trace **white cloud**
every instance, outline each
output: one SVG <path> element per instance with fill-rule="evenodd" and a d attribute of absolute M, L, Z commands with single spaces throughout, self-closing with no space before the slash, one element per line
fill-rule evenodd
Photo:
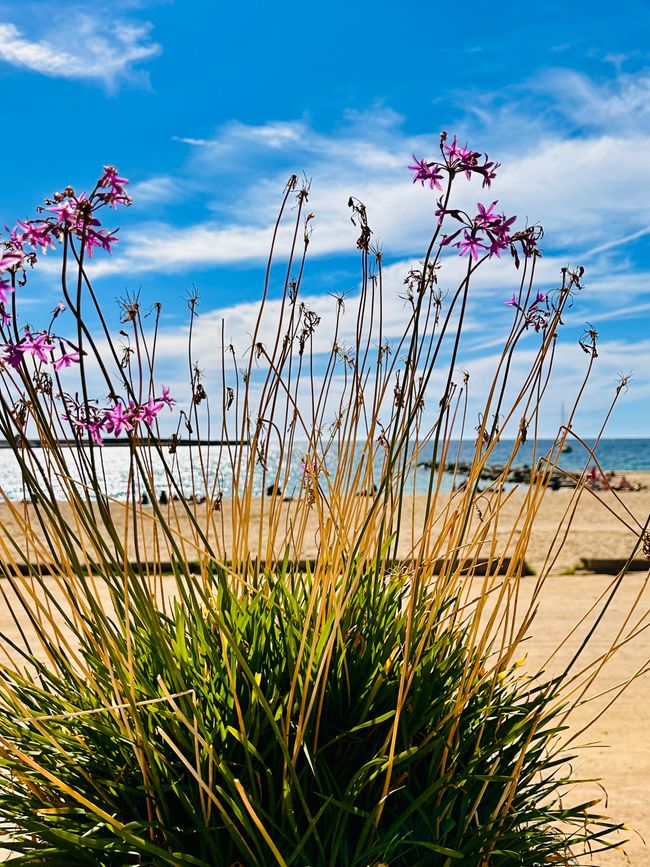
<path fill-rule="evenodd" d="M 199 147 L 209 144 L 209 140 L 205 139 L 195 138 L 189 137 L 173 136 L 171 140 L 181 143 L 187 144 L 192 146 Z"/>
<path fill-rule="evenodd" d="M 174 198 L 179 194 L 181 187 L 179 182 L 174 178 L 166 175 L 152 177 L 145 180 L 134 183 L 129 187 L 129 193 L 137 205 L 148 205 L 163 202 Z"/>
<path fill-rule="evenodd" d="M 375 241 L 383 242 L 388 256 L 414 256 L 425 247 L 434 223 L 435 192 L 411 185 L 406 167 L 411 153 L 436 158 L 438 137 L 405 134 L 398 115 L 382 107 L 363 113 L 349 113 L 330 134 L 319 133 L 305 118 L 254 125 L 233 122 L 223 125 L 212 138 L 178 138 L 193 147 L 183 171 L 195 190 L 221 191 L 212 203 L 213 217 L 181 230 L 165 222 L 133 227 L 124 232 L 122 246 L 113 261 L 101 264 L 95 274 L 160 272 L 169 273 L 182 270 L 191 262 L 202 268 L 264 259 L 283 186 L 291 172 L 313 179 L 308 207 L 316 213 L 310 256 L 348 253 L 355 243 L 346 203 L 351 193 L 366 203 Z M 599 89 L 581 75 L 546 77 L 546 95 L 567 103 L 560 110 L 569 115 L 574 100 L 579 121 L 581 92 L 588 91 L 589 99 L 602 104 L 588 135 L 567 136 L 549 121 L 535 123 L 535 137 L 526 136 L 530 126 L 524 114 L 510 115 L 502 122 L 525 131 L 522 136 L 499 135 L 500 113 L 486 138 L 503 142 L 491 156 L 503 162 L 492 190 L 481 189 L 480 182 L 457 179 L 456 204 L 474 210 L 477 201 L 498 198 L 500 208 L 524 221 L 539 222 L 546 227 L 545 250 L 593 262 L 600 253 L 620 247 L 623 251 L 646 234 L 650 223 L 650 161 L 630 157 L 650 151 L 650 126 L 612 130 L 609 119 L 641 102 L 650 78 L 621 76 L 614 85 Z M 478 135 L 469 144 L 481 147 Z"/>
<path fill-rule="evenodd" d="M 650 119 L 650 73 L 645 71 L 634 74 L 619 73 L 616 77 L 605 83 L 596 83 L 583 74 L 571 69 L 556 69 L 548 72 L 541 77 L 538 83 L 539 89 L 551 94 L 554 98 L 557 111 L 564 115 L 573 125 L 588 129 L 608 130 L 613 134 L 619 135 L 625 130 L 636 132 L 643 127 L 647 130 Z"/>
<path fill-rule="evenodd" d="M 161 47 L 150 39 L 151 24 L 110 17 L 76 9 L 64 19 L 56 17 L 50 29 L 36 38 L 28 35 L 12 22 L 0 23 L 0 61 L 50 77 L 81 80 L 98 81 L 112 89 L 120 79 L 133 78 L 135 65 L 159 55 Z"/>

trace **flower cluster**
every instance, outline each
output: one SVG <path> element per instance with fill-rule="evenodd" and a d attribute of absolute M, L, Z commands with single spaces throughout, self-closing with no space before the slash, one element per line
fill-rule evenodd
<path fill-rule="evenodd" d="M 39 213 L 47 215 L 31 220 L 18 220 L 13 230 L 5 226 L 9 234 L 8 239 L 0 242 L 0 322 L 6 326 L 11 320 L 5 306 L 17 285 L 24 285 L 26 278 L 26 268 L 35 266 L 37 253 L 45 253 L 66 236 L 79 239 L 87 255 L 91 257 L 95 248 L 100 248 L 111 254 L 112 245 L 117 241 L 117 229 L 110 231 L 102 228 L 96 213 L 103 206 L 130 205 L 132 201 L 126 192 L 127 179 L 119 176 L 116 167 L 106 166 L 90 195 L 83 193 L 78 196 L 71 186 L 45 200 L 45 207 L 38 207 Z"/>
<path fill-rule="evenodd" d="M 54 240 L 61 240 L 67 233 L 80 239 L 87 254 L 91 257 L 94 249 L 100 247 L 110 253 L 112 244 L 117 241 L 116 234 L 117 230 L 109 231 L 101 228 L 101 224 L 96 215 L 98 210 L 107 205 L 115 209 L 119 205 L 129 206 L 132 201 L 126 192 L 127 179 L 119 176 L 116 168 L 108 165 L 89 196 L 84 193 L 77 195 L 72 187 L 68 187 L 45 202 L 45 206 L 38 209 L 40 213 L 48 215 L 34 220 L 19 220 L 10 234 L 10 245 L 18 259 L 30 254 L 26 248 L 44 253 L 55 246 Z M 22 262 L 17 261 L 14 267 L 22 267 Z"/>
<path fill-rule="evenodd" d="M 59 338 L 46 331 L 32 333 L 29 328 L 25 328 L 23 336 L 18 342 L 7 342 L 2 348 L 2 353 L 1 357 L 2 363 L 9 365 L 15 369 L 19 368 L 25 356 L 30 355 L 34 360 L 43 364 L 52 363 L 56 371 L 69 367 L 74 363 L 78 363 L 80 359 L 78 349 L 70 341 Z M 55 340 L 58 340 L 61 355 L 57 358 L 53 358 L 56 346 Z"/>
<path fill-rule="evenodd" d="M 162 395 L 158 398 L 151 396 L 145 403 L 139 404 L 129 400 L 128 405 L 116 399 L 112 406 L 101 408 L 91 405 L 84 405 L 76 403 L 67 397 L 67 414 L 61 417 L 69 422 L 77 433 L 88 433 L 96 445 L 103 446 L 103 435 L 112 434 L 117 438 L 123 432 L 128 433 L 137 429 L 140 422 L 151 428 L 157 416 L 166 405 L 171 409 L 175 402 L 166 386 L 162 386 Z"/>
<path fill-rule="evenodd" d="M 436 214 L 440 223 L 448 216 L 461 223 L 461 228 L 449 235 L 442 236 L 441 247 L 449 245 L 460 236 L 453 246 L 459 250 L 461 256 L 467 254 L 474 260 L 483 255 L 499 257 L 504 250 L 510 250 L 518 268 L 520 263 L 518 247 L 526 259 L 535 254 L 538 240 L 541 234 L 541 228 L 534 226 L 528 227 L 520 231 L 512 232 L 512 226 L 516 220 L 516 216 L 509 217 L 495 211 L 497 200 L 487 206 L 477 202 L 477 212 L 473 217 L 460 209 L 445 209 L 442 199 L 439 199 Z"/>
<path fill-rule="evenodd" d="M 474 260 L 484 255 L 500 257 L 502 251 L 509 249 L 518 268 L 520 263 L 519 252 L 526 258 L 534 255 L 542 230 L 535 226 L 513 233 L 512 228 L 516 218 L 495 212 L 497 200 L 488 205 L 477 203 L 477 214 L 472 217 L 462 210 L 445 208 L 448 195 L 438 198 L 435 214 L 441 226 L 447 215 L 461 223 L 461 228 L 451 234 L 442 236 L 441 247 L 447 246 L 457 239 L 453 246 L 458 249 L 461 256 L 467 254 Z M 430 162 L 413 156 L 414 164 L 407 167 L 415 172 L 414 183 L 419 181 L 424 185 L 427 181 L 431 189 L 443 190 L 442 179 L 446 173 L 450 180 L 457 174 L 464 174 L 469 181 L 475 173 L 483 178 L 483 187 L 490 187 L 499 164 L 490 160 L 487 156 L 459 144 L 456 135 L 451 143 L 447 144 L 447 134 L 443 132 L 440 139 L 441 161 Z"/>
<path fill-rule="evenodd" d="M 483 187 L 490 187 L 492 181 L 495 177 L 499 164 L 489 160 L 487 154 L 483 155 L 479 152 L 470 150 L 467 146 L 459 145 L 455 135 L 451 144 L 447 144 L 447 134 L 443 131 L 440 141 L 442 162 L 420 160 L 413 154 L 414 164 L 408 168 L 416 173 L 412 182 L 429 183 L 431 189 L 436 188 L 442 190 L 441 182 L 445 172 L 450 178 L 458 174 L 464 173 L 469 181 L 474 173 L 483 178 Z"/>

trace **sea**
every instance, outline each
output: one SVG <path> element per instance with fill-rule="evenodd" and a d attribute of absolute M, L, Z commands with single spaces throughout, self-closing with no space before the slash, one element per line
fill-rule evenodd
<path fill-rule="evenodd" d="M 173 476 L 184 496 L 229 497 L 232 493 L 232 478 L 225 448 L 215 446 L 203 447 L 205 483 L 196 447 L 178 445 L 175 456 L 165 456 L 172 468 Z M 631 474 L 635 471 L 650 471 L 650 439 L 640 438 L 628 439 L 601 439 L 595 451 L 595 457 L 602 470 Z M 112 498 L 126 499 L 129 481 L 129 453 L 127 447 L 116 446 L 95 451 L 104 483 L 104 489 Z M 28 495 L 21 472 L 13 452 L 7 448 L 0 448 L 0 497 L 16 501 L 24 500 Z M 594 465 L 594 460 L 584 446 L 574 441 L 561 455 L 559 466 L 568 471 L 581 471 Z M 519 447 L 513 466 L 530 466 L 553 449 L 554 440 L 538 439 L 535 445 L 529 442 Z M 303 483 L 303 468 L 304 447 L 297 443 L 288 476 L 283 485 L 283 496 L 295 496 Z M 269 450 L 266 473 L 257 465 L 253 483 L 253 495 L 259 495 L 274 481 L 280 454 Z M 468 441 L 460 444 L 452 442 L 448 452 L 448 461 L 470 462 L 474 453 L 474 444 Z M 169 483 L 161 460 L 154 456 L 151 464 L 153 483 L 158 496 L 164 490 L 169 493 Z M 488 464 L 497 465 L 505 463 L 511 455 L 514 441 L 504 440 L 495 445 Z M 415 477 L 416 492 L 426 492 L 429 481 L 427 466 L 421 466 Z M 64 488 L 53 470 L 49 475 L 55 498 L 65 498 Z M 419 449 L 418 464 L 426 464 L 432 460 L 433 446 L 426 446 Z M 444 474 L 442 484 L 442 490 L 451 488 L 453 481 L 451 474 Z M 44 467 L 45 455 L 41 449 L 35 448 L 34 455 Z M 231 446 L 230 451 L 244 450 L 242 457 L 246 461 L 248 446 Z M 74 466 L 73 452 L 66 449 L 69 466 Z M 335 471 L 334 461 L 330 460 L 327 466 L 330 476 Z M 593 440 L 585 444 L 593 449 Z M 362 448 L 360 444 L 356 449 L 360 455 Z"/>

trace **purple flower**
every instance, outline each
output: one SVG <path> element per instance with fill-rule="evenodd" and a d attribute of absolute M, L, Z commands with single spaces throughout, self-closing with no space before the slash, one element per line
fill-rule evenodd
<path fill-rule="evenodd" d="M 105 166 L 103 174 L 97 185 L 106 188 L 110 187 L 115 188 L 122 192 L 124 191 L 124 187 L 129 184 L 129 180 L 118 176 L 118 170 L 113 166 Z"/>
<path fill-rule="evenodd" d="M 170 391 L 168 387 L 162 384 L 162 395 L 159 399 L 160 401 L 171 409 L 176 402 L 177 401 L 170 396 Z"/>
<path fill-rule="evenodd" d="M 68 421 L 77 432 L 82 430 L 86 430 L 86 423 L 81 419 L 69 414 L 62 414 L 60 418 L 64 421 Z"/>
<path fill-rule="evenodd" d="M 101 434 L 102 429 L 104 425 L 104 419 L 99 418 L 91 422 L 85 423 L 84 422 L 83 427 L 91 436 L 96 445 L 101 446 L 103 445 L 103 440 Z"/>
<path fill-rule="evenodd" d="M 98 183 L 98 186 L 108 190 L 108 192 L 99 194 L 100 198 L 107 204 L 114 208 L 119 204 L 130 205 L 132 201 L 124 188 L 129 184 L 129 180 L 119 176 L 116 168 L 112 166 L 105 166 L 103 174 Z"/>
<path fill-rule="evenodd" d="M 0 322 L 3 326 L 7 326 L 11 324 L 12 320 L 12 316 L 7 312 L 3 303 L 0 307 Z"/>
<path fill-rule="evenodd" d="M 32 356 L 45 363 L 49 360 L 47 353 L 51 353 L 54 348 L 54 345 L 46 333 L 39 334 L 35 337 L 28 332 L 26 332 L 25 336 L 20 345 L 23 352 L 30 351 Z"/>
<path fill-rule="evenodd" d="M 441 197 L 437 202 L 437 207 L 435 211 L 435 216 L 438 217 L 438 224 L 442 225 L 446 212 L 443 201 Z"/>
<path fill-rule="evenodd" d="M 482 228 L 487 228 L 496 223 L 500 223 L 502 218 L 498 214 L 494 213 L 494 209 L 498 201 L 493 201 L 487 209 L 482 203 L 477 203 L 478 210 L 478 214 L 475 220 L 478 226 Z"/>
<path fill-rule="evenodd" d="M 119 230 L 115 229 L 110 232 L 103 230 L 97 231 L 93 229 L 88 229 L 86 234 L 84 246 L 89 257 L 92 257 L 93 248 L 97 247 L 101 247 L 110 254 L 111 252 L 111 245 L 119 240 L 115 235 Z"/>
<path fill-rule="evenodd" d="M 416 173 L 413 180 L 413 184 L 420 180 L 423 186 L 425 181 L 429 181 L 430 189 L 436 188 L 442 190 L 442 186 L 440 182 L 442 178 L 442 173 L 439 164 L 435 163 L 428 164 L 425 160 L 419 160 L 413 155 L 415 164 L 407 167 Z"/>
<path fill-rule="evenodd" d="M 459 248 L 461 256 L 468 252 L 472 259 L 477 259 L 480 254 L 479 250 L 486 250 L 485 245 L 481 244 L 477 238 L 466 231 L 465 230 L 463 240 L 454 245 L 455 247 Z"/>
<path fill-rule="evenodd" d="M 467 145 L 463 146 L 459 145 L 455 135 L 451 144 L 443 144 L 443 152 L 448 166 L 454 173 L 464 171 L 467 178 L 471 179 L 472 173 L 477 173 L 483 177 L 483 186 L 490 186 L 492 179 L 496 176 L 497 162 L 489 161 L 486 154 L 483 164 L 478 163 L 482 155 L 478 152 L 470 150 Z"/>
<path fill-rule="evenodd" d="M 488 249 L 488 254 L 491 259 L 494 255 L 495 256 L 500 259 L 500 251 L 506 249 L 509 244 L 509 239 L 497 237 L 491 237 L 491 241 L 490 245 Z"/>
<path fill-rule="evenodd" d="M 157 415 L 161 411 L 165 405 L 165 403 L 161 401 L 157 401 L 152 397 L 150 397 L 146 404 L 142 404 L 139 408 L 139 416 L 142 421 L 149 426 L 151 426 Z"/>
<path fill-rule="evenodd" d="M 23 348 L 20 344 L 8 343 L 4 346 L 2 359 L 4 363 L 8 364 L 15 369 L 18 369 L 23 359 Z"/>
<path fill-rule="evenodd" d="M 118 437 L 122 430 L 129 431 L 133 430 L 130 409 L 125 412 L 121 403 L 117 403 L 111 410 L 107 411 L 104 420 L 106 428 L 108 432 L 114 432 L 115 437 Z"/>
<path fill-rule="evenodd" d="M 460 160 L 464 160 L 471 156 L 471 153 L 466 146 L 459 146 L 457 142 L 457 136 L 455 135 L 451 144 L 452 145 L 444 144 L 443 147 L 450 161 Z"/>
<path fill-rule="evenodd" d="M 68 200 L 56 206 L 49 207 L 46 209 L 56 215 L 59 224 L 69 224 L 71 227 L 77 225 L 79 219 L 78 202 L 75 200 Z"/>
<path fill-rule="evenodd" d="M 42 222 L 22 221 L 18 220 L 17 224 L 22 229 L 21 244 L 30 246 L 35 249 L 40 247 L 43 253 L 46 253 L 48 247 L 54 248 L 54 244 L 51 236 L 52 227 L 49 223 Z"/>
<path fill-rule="evenodd" d="M 74 351 L 70 352 L 64 352 L 59 359 L 54 360 L 54 368 L 57 372 L 62 368 L 68 368 L 74 363 L 79 363 L 80 359 L 78 351 Z"/>
<path fill-rule="evenodd" d="M 491 186 L 491 182 L 496 176 L 496 171 L 491 168 L 492 166 L 497 167 L 497 164 L 492 162 L 486 162 L 484 166 L 476 169 L 477 172 L 483 175 L 483 182 L 482 186 L 490 188 Z"/>
<path fill-rule="evenodd" d="M 493 215 L 494 218 L 492 223 L 485 227 L 488 236 L 491 242 L 489 249 L 490 258 L 494 255 L 500 258 L 500 251 L 507 249 L 512 240 L 509 233 L 510 228 L 515 221 L 517 216 L 507 218 L 504 213 L 500 215 Z"/>
<path fill-rule="evenodd" d="M 513 294 L 511 299 L 508 301 L 504 302 L 506 306 L 509 306 L 517 308 L 519 307 L 519 305 L 516 298 L 514 294 Z"/>
<path fill-rule="evenodd" d="M 517 219 L 516 215 L 508 218 L 503 213 L 494 224 L 490 227 L 491 231 L 496 231 L 501 237 L 507 236 L 511 227 Z"/>
<path fill-rule="evenodd" d="M 19 231 L 19 227 L 15 227 L 10 230 L 8 226 L 5 223 L 5 228 L 9 233 L 9 240 L 12 245 L 18 250 L 23 251 L 22 236 Z"/>

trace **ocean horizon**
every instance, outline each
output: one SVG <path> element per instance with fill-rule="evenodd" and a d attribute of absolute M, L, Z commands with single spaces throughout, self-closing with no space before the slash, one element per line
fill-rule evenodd
<path fill-rule="evenodd" d="M 232 492 L 232 481 L 227 450 L 249 447 L 238 445 L 203 445 L 203 452 L 208 484 L 204 485 L 198 474 L 200 468 L 197 446 L 180 443 L 174 455 L 165 455 L 172 465 L 174 476 L 185 496 L 198 495 L 211 497 L 220 492 L 227 498 Z M 579 472 L 598 463 L 603 471 L 630 473 L 637 471 L 650 471 L 650 438 L 607 438 L 600 441 L 595 452 L 595 462 L 583 445 L 574 440 L 560 458 L 559 468 L 571 472 Z M 125 446 L 95 450 L 106 491 L 118 500 L 126 498 L 129 472 L 128 452 Z M 26 499 L 27 493 L 13 450 L 0 448 L 0 485 L 5 499 L 14 501 Z M 520 445 L 512 466 L 521 467 L 530 466 L 553 449 L 554 441 L 551 437 Z M 302 482 L 302 458 L 301 443 L 296 442 L 289 474 L 283 488 L 284 496 L 296 496 Z M 266 474 L 259 467 L 253 484 L 253 495 L 260 495 L 274 480 L 280 457 L 278 449 L 270 448 Z M 474 442 L 469 441 L 451 441 L 446 462 L 468 463 L 473 458 Z M 488 465 L 501 465 L 510 458 L 514 441 L 503 439 L 495 445 Z M 169 490 L 161 460 L 154 456 L 152 462 L 154 488 L 158 491 Z M 426 493 L 429 480 L 428 468 L 421 465 L 416 477 L 416 493 Z M 418 464 L 431 463 L 434 447 L 430 444 L 419 448 Z M 52 469 L 49 480 L 56 498 L 64 498 L 64 489 Z M 43 467 L 48 463 L 48 452 L 36 446 L 33 453 Z M 444 474 L 442 489 L 449 489 L 452 485 L 452 474 Z M 74 449 L 63 448 L 73 466 Z M 327 468 L 331 475 L 335 466 L 333 458 Z M 585 443 L 593 449 L 594 439 Z"/>

